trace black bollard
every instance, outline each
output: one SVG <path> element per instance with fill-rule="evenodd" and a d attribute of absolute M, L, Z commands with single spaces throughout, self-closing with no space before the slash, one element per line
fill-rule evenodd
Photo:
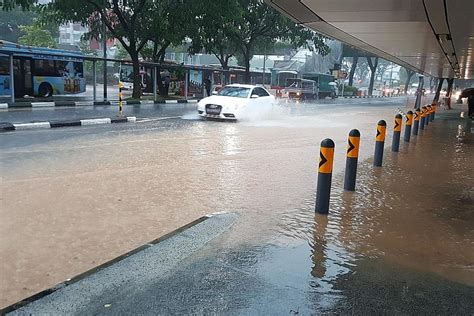
<path fill-rule="evenodd" d="M 421 117 L 421 110 L 417 108 L 414 114 L 414 118 L 413 133 L 414 135 L 418 135 L 419 125 Z"/>
<path fill-rule="evenodd" d="M 404 136 L 404 141 L 406 142 L 410 142 L 411 131 L 411 127 L 413 122 L 413 113 L 412 111 L 408 111 L 406 115 L 406 122 Z"/>
<path fill-rule="evenodd" d="M 432 109 L 431 118 L 430 116 L 431 121 L 434 121 L 435 117 L 436 109 L 437 105 L 436 103 L 432 103 Z"/>
<path fill-rule="evenodd" d="M 421 109 L 421 114 L 420 125 L 420 129 L 423 130 L 425 129 L 426 110 L 426 108 L 424 105 Z"/>
<path fill-rule="evenodd" d="M 400 137 L 401 133 L 402 125 L 402 116 L 401 114 L 397 114 L 395 117 L 395 122 L 393 134 L 392 143 L 392 152 L 398 152 L 399 150 Z"/>
<path fill-rule="evenodd" d="M 375 147 L 374 160 L 374 166 L 379 167 L 383 166 L 382 165 L 384 148 L 384 144 L 386 132 L 386 123 L 384 120 L 380 120 L 377 125 L 377 130 Z"/>
<path fill-rule="evenodd" d="M 330 192 L 331 188 L 332 172 L 333 165 L 334 151 L 335 143 L 330 139 L 325 139 L 321 142 L 320 153 L 320 157 L 318 171 L 318 178 L 317 185 L 316 200 L 315 211 L 320 214 L 328 214 L 329 210 Z"/>
<path fill-rule="evenodd" d="M 349 191 L 355 191 L 356 178 L 357 172 L 357 167 L 359 150 L 360 138 L 360 133 L 356 128 L 350 131 L 348 139 L 348 147 L 347 152 L 345 173 L 344 186 L 344 190 Z"/>
<path fill-rule="evenodd" d="M 425 121 L 425 126 L 428 126 L 430 121 L 431 111 L 431 106 L 429 105 L 426 106 Z"/>

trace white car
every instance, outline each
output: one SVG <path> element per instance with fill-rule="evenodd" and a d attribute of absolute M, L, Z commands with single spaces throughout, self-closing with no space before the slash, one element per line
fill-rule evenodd
<path fill-rule="evenodd" d="M 228 120 L 236 120 L 256 117 L 272 110 L 275 99 L 265 88 L 253 85 L 235 84 L 227 85 L 217 92 L 213 92 L 212 96 L 204 98 L 198 102 L 198 113 L 201 117 Z"/>

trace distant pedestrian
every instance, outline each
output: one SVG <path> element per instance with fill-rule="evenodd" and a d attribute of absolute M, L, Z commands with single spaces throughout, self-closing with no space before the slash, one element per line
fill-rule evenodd
<path fill-rule="evenodd" d="M 205 88 L 207 96 L 210 96 L 211 94 L 211 81 L 208 76 L 204 81 Z"/>
<path fill-rule="evenodd" d="M 169 88 L 171 80 L 169 75 L 167 75 L 164 80 L 164 84 L 165 96 L 168 96 L 169 90 Z"/>

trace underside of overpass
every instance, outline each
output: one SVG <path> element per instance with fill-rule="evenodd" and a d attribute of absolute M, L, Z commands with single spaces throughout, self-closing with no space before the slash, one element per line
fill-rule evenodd
<path fill-rule="evenodd" d="M 474 0 L 266 0 L 268 4 L 299 23 L 318 32 L 346 43 L 353 46 L 429 76 L 444 78 L 474 79 Z"/>

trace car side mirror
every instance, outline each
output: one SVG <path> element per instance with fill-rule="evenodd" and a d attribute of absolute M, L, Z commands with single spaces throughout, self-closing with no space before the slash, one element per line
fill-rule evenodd
<path fill-rule="evenodd" d="M 252 93 L 251 98 L 254 99 L 259 98 L 259 95 L 253 94 Z"/>
<path fill-rule="evenodd" d="M 218 93 L 218 91 L 214 91 L 216 90 L 212 91 L 211 95 L 212 94 L 213 95 L 217 95 Z"/>

